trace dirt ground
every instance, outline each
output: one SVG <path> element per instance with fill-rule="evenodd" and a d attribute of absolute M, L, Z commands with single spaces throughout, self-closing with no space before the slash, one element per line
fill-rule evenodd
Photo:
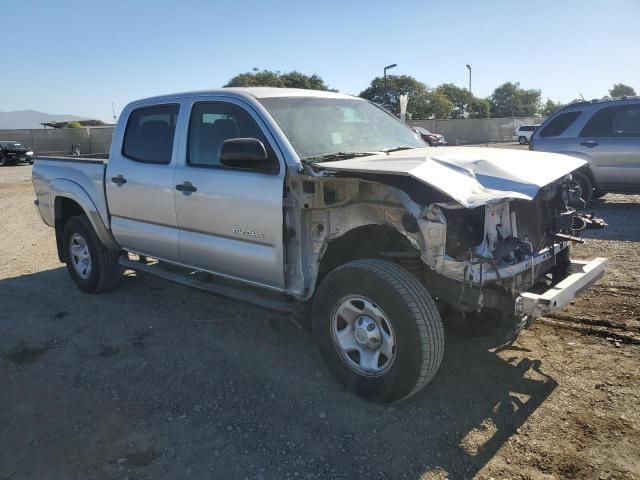
<path fill-rule="evenodd" d="M 128 274 L 117 291 L 92 297 L 77 290 L 56 257 L 53 231 L 41 223 L 34 209 L 29 166 L 0 168 L 0 479 L 93 479 L 210 478 L 269 479 L 273 478 L 540 479 L 640 479 L 640 371 L 637 364 L 640 357 L 640 197 L 608 195 L 592 208 L 612 224 L 608 230 L 592 233 L 588 244 L 574 248 L 575 257 L 607 256 L 611 261 L 609 274 L 559 315 L 539 321 L 510 346 L 492 350 L 485 338 L 467 339 L 448 335 L 444 362 L 434 381 L 418 395 L 403 403 L 387 406 L 364 402 L 341 387 L 326 370 L 309 334 L 296 328 L 287 318 L 145 276 Z"/>

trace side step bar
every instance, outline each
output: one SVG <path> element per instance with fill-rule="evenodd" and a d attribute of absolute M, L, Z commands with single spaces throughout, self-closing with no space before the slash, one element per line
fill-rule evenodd
<path fill-rule="evenodd" d="M 152 264 L 132 260 L 125 256 L 121 256 L 119 260 L 120 265 L 132 270 L 150 274 L 172 282 L 201 290 L 217 295 L 247 303 L 280 313 L 291 313 L 298 302 L 290 297 L 276 293 L 272 294 L 268 293 L 262 294 L 256 292 L 257 288 L 253 288 L 242 286 L 235 287 L 231 285 L 232 281 L 222 280 L 226 283 L 204 281 L 197 278 L 195 274 L 200 272 L 195 270 L 173 265 L 170 266 L 171 270 L 167 268 L 164 263 L 160 262 Z"/>

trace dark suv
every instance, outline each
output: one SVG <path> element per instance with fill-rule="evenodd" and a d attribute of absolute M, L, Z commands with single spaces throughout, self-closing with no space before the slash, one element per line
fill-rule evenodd
<path fill-rule="evenodd" d="M 16 164 L 22 161 L 33 164 L 33 153 L 30 149 L 15 141 L 0 141 L 0 166 L 14 164 Z"/>
<path fill-rule="evenodd" d="M 625 193 L 640 193 L 640 97 L 621 97 L 598 100 L 575 102 L 554 113 L 536 130 L 531 138 L 530 145 L 531 150 L 561 153 L 579 157 L 587 161 L 588 165 L 573 173 L 573 177 L 581 187 L 582 197 L 587 203 L 593 198 L 598 198 L 608 192 Z"/>

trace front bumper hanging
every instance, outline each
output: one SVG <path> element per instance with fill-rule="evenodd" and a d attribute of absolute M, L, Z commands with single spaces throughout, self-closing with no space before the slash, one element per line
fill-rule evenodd
<path fill-rule="evenodd" d="M 583 261 L 575 260 L 570 262 L 568 277 L 541 294 L 526 292 L 519 295 L 515 301 L 515 315 L 520 316 L 526 316 L 530 318 L 534 318 L 551 313 L 564 307 L 579 293 L 590 286 L 605 274 L 608 263 L 607 258 L 597 258 L 590 261 Z"/>

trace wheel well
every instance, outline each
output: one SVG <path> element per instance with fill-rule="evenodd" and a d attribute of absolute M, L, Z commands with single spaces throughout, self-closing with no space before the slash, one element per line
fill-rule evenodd
<path fill-rule="evenodd" d="M 578 171 L 587 175 L 593 186 L 595 189 L 596 185 L 595 180 L 592 172 L 589 166 L 590 165 L 586 165 L 582 167 L 581 167 L 576 171 Z"/>
<path fill-rule="evenodd" d="M 64 252 L 62 238 L 65 225 L 69 218 L 79 215 L 85 215 L 86 213 L 80 205 L 74 200 L 63 197 L 56 197 L 54 205 L 55 231 L 58 256 L 59 260 L 64 263 L 66 260 L 66 256 Z"/>
<path fill-rule="evenodd" d="M 326 250 L 320 262 L 318 273 L 318 284 L 324 276 L 339 266 L 356 259 L 371 258 L 386 258 L 385 253 L 415 251 L 419 257 L 419 253 L 402 234 L 392 227 L 385 225 L 366 225 L 354 229 L 339 237 L 329 242 Z"/>

